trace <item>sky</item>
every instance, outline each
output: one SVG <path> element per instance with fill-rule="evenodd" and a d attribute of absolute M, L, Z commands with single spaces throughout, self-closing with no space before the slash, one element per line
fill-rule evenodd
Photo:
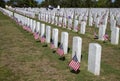
<path fill-rule="evenodd" d="M 113 2 L 115 2 L 115 0 L 110 0 Z"/>
<path fill-rule="evenodd" d="M 43 1 L 44 0 L 35 0 L 39 2 L 39 3 Z"/>

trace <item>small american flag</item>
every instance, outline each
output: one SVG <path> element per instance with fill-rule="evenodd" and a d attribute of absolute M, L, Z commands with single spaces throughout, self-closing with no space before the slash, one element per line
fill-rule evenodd
<path fill-rule="evenodd" d="M 97 40 L 98 36 L 96 33 L 97 32 L 94 32 L 94 38 L 96 38 Z"/>
<path fill-rule="evenodd" d="M 29 26 L 27 29 L 28 32 L 32 32 Z"/>
<path fill-rule="evenodd" d="M 61 26 L 64 24 L 60 23 Z"/>
<path fill-rule="evenodd" d="M 105 41 L 106 39 L 106 42 L 109 38 L 108 34 L 105 34 L 103 37 Z"/>
<path fill-rule="evenodd" d="M 68 16 L 68 19 L 71 19 L 71 16 Z"/>
<path fill-rule="evenodd" d="M 76 55 L 76 53 L 70 62 L 69 65 L 70 69 L 71 68 L 75 71 L 77 71 L 80 67 L 80 63 L 79 63 Z"/>
<path fill-rule="evenodd" d="M 27 32 L 28 30 L 27 31 L 28 27 L 28 26 L 26 24 L 25 29 Z"/>
<path fill-rule="evenodd" d="M 79 30 L 79 27 L 75 27 L 76 30 Z"/>
<path fill-rule="evenodd" d="M 64 26 L 65 27 L 66 27 L 65 23 Z"/>
<path fill-rule="evenodd" d="M 94 36 L 98 35 L 96 33 L 96 32 L 94 32 Z"/>
<path fill-rule="evenodd" d="M 20 20 L 19 23 L 20 27 L 22 24 L 22 22 Z"/>
<path fill-rule="evenodd" d="M 64 54 L 63 46 L 62 43 L 58 49 L 57 48 L 57 53 L 61 56 L 65 55 Z"/>
<path fill-rule="evenodd" d="M 26 30 L 28 28 L 25 26 L 23 26 L 23 30 Z"/>
<path fill-rule="evenodd" d="M 34 38 L 36 41 L 39 37 L 39 34 L 37 33 L 34 34 Z"/>
<path fill-rule="evenodd" d="M 26 31 L 28 31 L 28 26 L 26 24 Z"/>
<path fill-rule="evenodd" d="M 44 43 L 45 41 L 45 35 L 43 35 L 40 39 L 41 43 Z"/>
<path fill-rule="evenodd" d="M 72 24 L 70 24 L 70 28 L 72 29 Z"/>
<path fill-rule="evenodd" d="M 28 28 L 30 27 L 26 26 L 26 31 L 28 31 Z"/>
<path fill-rule="evenodd" d="M 55 48 L 54 44 L 54 40 L 52 39 L 50 46 L 51 49 Z"/>

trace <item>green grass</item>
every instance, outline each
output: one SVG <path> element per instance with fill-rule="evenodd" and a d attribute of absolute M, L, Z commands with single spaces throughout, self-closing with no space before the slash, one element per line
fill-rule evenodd
<path fill-rule="evenodd" d="M 69 30 L 62 28 L 43 22 L 41 22 L 51 26 L 53 28 L 58 28 L 59 30 L 59 38 L 60 36 L 62 31 L 67 31 L 69 34 L 69 45 L 70 51 L 68 55 L 66 55 L 66 59 L 65 61 L 61 61 L 59 60 L 59 56 L 50 49 L 49 44 L 48 47 L 43 47 L 44 44 L 39 43 L 41 42 L 36 42 L 33 37 L 33 35 L 23 30 L 21 26 L 18 25 L 12 20 L 8 17 L 0 13 L 0 47 L 0 81 L 48 81 L 46 80 L 51 81 L 120 81 L 120 59 L 120 54 L 119 56 L 120 50 L 120 44 L 118 45 L 111 45 L 109 42 L 105 43 L 102 42 L 97 40 L 94 40 L 92 36 L 92 31 L 95 29 L 87 27 L 87 31 L 85 35 L 82 35 L 78 33 L 72 32 Z M 96 42 L 102 45 L 102 57 L 101 68 L 101 72 L 100 76 L 95 76 L 89 72 L 87 70 L 88 49 L 88 45 L 92 42 Z M 79 36 L 81 37 L 83 41 L 82 46 L 82 55 L 83 57 L 81 63 L 80 73 L 78 74 L 71 73 L 69 68 L 68 66 L 69 60 L 70 62 L 71 56 L 72 40 L 73 36 Z M 96 31 L 98 31 L 97 28 Z M 60 42 L 60 37 L 59 40 Z"/>

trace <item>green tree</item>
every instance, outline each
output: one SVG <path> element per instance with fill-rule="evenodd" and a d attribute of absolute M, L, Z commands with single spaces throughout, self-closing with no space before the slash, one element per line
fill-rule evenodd
<path fill-rule="evenodd" d="M 14 7 L 37 7 L 38 6 L 38 2 L 35 0 L 11 0 L 7 2 L 7 5 L 10 5 Z"/>
<path fill-rule="evenodd" d="M 0 7 L 4 7 L 3 8 L 5 7 L 5 2 L 6 1 L 2 0 L 0 2 Z"/>
<path fill-rule="evenodd" d="M 115 2 L 113 4 L 114 7 L 119 8 L 120 8 L 120 0 L 115 0 Z"/>
<path fill-rule="evenodd" d="M 95 8 L 93 7 L 97 8 L 95 7 L 102 8 L 107 7 L 105 8 L 109 7 L 107 8 L 112 7 L 120 7 L 120 0 L 115 0 L 114 4 L 113 2 L 112 4 L 111 0 L 46 0 L 40 4 L 42 5 L 40 6 L 44 6 L 42 7 L 50 5 L 57 7 L 55 6 L 60 5 L 62 7 L 80 7 L 78 8 L 86 7 L 84 8 L 88 7 L 88 8 L 92 7 Z"/>

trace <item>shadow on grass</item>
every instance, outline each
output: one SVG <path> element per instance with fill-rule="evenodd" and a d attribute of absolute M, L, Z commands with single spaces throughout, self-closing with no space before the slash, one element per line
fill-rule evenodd
<path fill-rule="evenodd" d="M 49 47 L 47 46 L 49 45 L 46 44 L 42 45 L 42 47 Z"/>
<path fill-rule="evenodd" d="M 59 60 L 64 61 L 65 61 L 66 58 L 63 56 L 64 57 L 60 57 Z"/>
<path fill-rule="evenodd" d="M 68 48 L 68 53 L 69 53 L 71 49 L 70 48 L 69 46 Z"/>
<path fill-rule="evenodd" d="M 74 71 L 76 70 L 70 70 L 71 73 L 78 74 L 80 73 L 80 70 Z"/>
<path fill-rule="evenodd" d="M 35 41 L 38 43 L 40 43 L 40 41 L 38 40 Z"/>
<path fill-rule="evenodd" d="M 83 55 L 81 55 L 81 62 L 83 58 Z"/>

